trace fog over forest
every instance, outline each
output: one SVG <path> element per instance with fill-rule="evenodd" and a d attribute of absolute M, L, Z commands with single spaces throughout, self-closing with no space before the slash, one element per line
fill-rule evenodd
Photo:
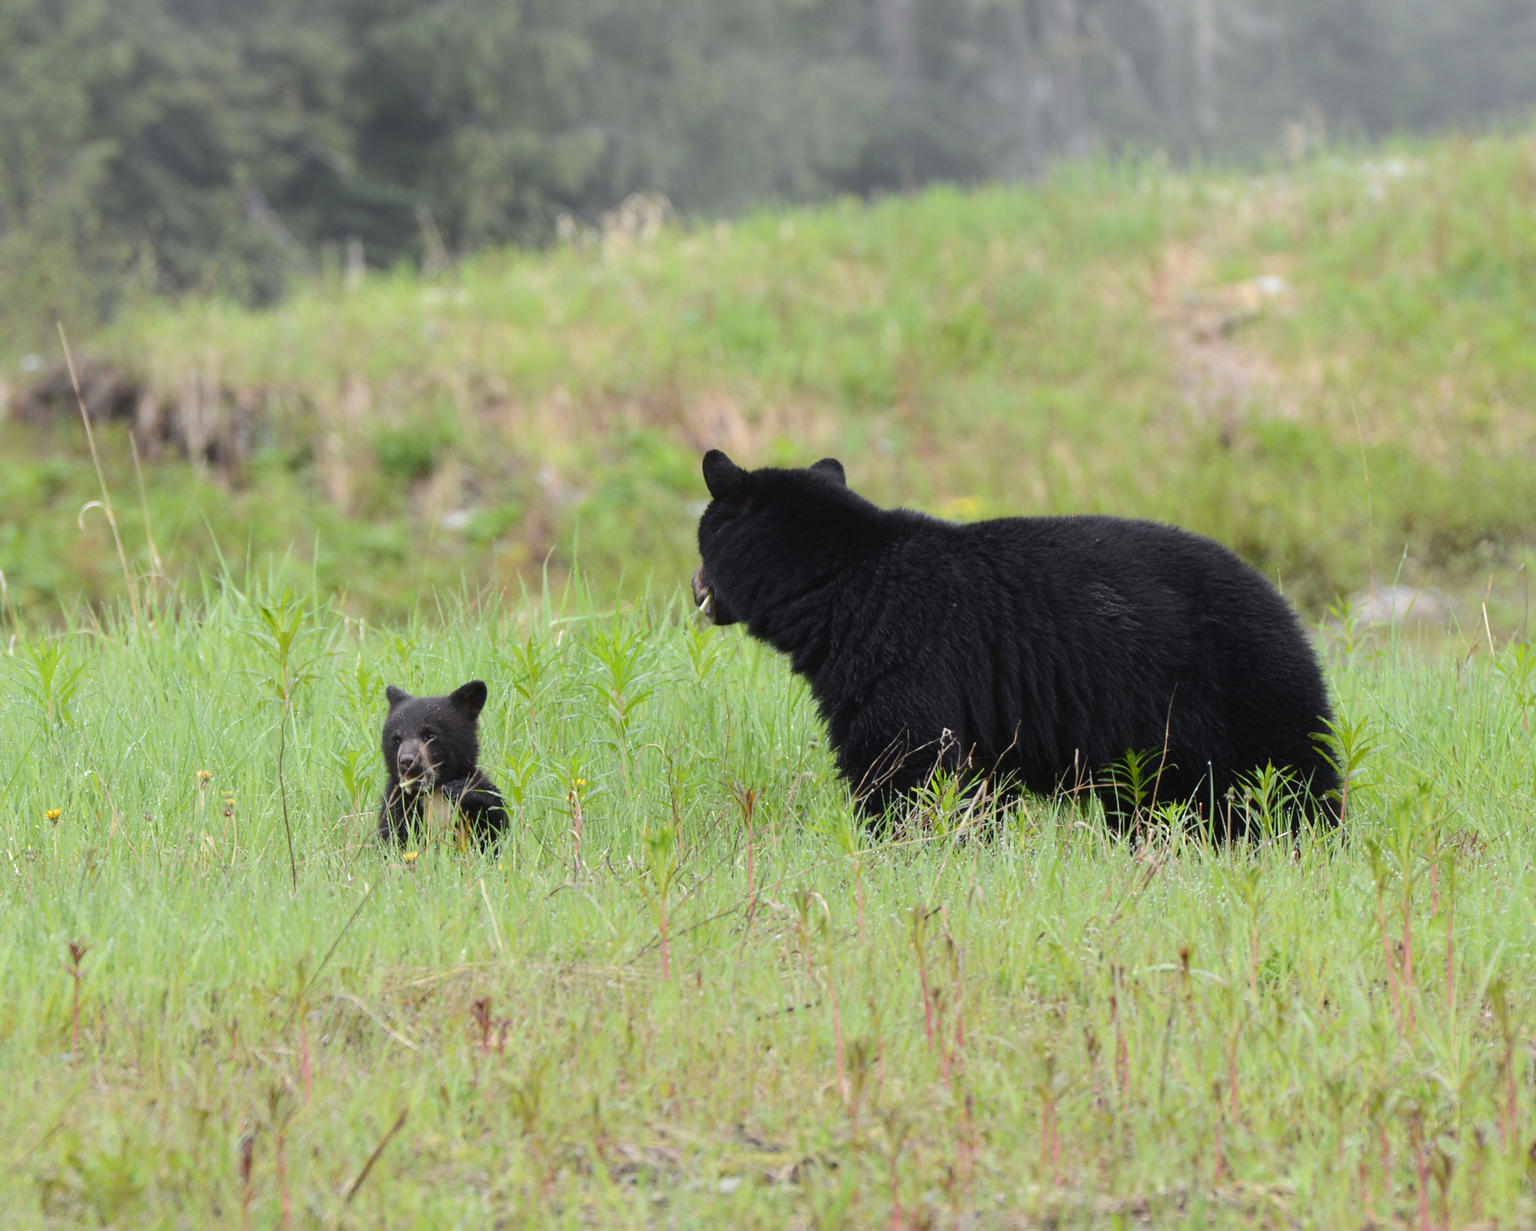
<path fill-rule="evenodd" d="M 1536 6 L 1521 0 L 1290 0 L 852 0 L 288 0 L 0 0 L 0 291 L 74 320 L 101 319 L 128 292 L 216 291 L 259 302 L 280 294 L 293 278 L 359 256 L 374 267 L 439 263 L 493 243 L 546 241 L 569 225 L 594 224 L 633 193 L 651 194 L 683 218 L 728 216 L 759 205 L 1039 174 L 1066 158 L 1142 153 L 1182 162 L 1265 164 L 1360 140 L 1522 121 L 1536 93 Z"/>

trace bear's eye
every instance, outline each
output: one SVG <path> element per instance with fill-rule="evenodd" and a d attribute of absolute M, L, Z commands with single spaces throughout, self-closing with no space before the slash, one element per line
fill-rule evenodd
<path fill-rule="evenodd" d="M 398 747 L 401 741 L 400 736 L 396 733 L 391 733 L 388 737 L 387 742 L 392 749 Z"/>
<path fill-rule="evenodd" d="M 425 743 L 431 743 L 435 738 L 435 732 L 433 728 L 429 727 L 423 727 L 420 733 L 421 740 Z"/>

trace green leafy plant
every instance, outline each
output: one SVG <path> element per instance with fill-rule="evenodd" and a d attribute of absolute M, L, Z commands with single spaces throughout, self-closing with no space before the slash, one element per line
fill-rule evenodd
<path fill-rule="evenodd" d="M 316 668 L 330 652 L 326 640 L 326 632 L 310 605 L 286 589 L 266 601 L 252 600 L 251 605 L 254 617 L 246 633 L 257 647 L 265 668 L 265 681 L 280 706 L 276 774 L 293 888 L 297 890 L 297 865 L 289 807 L 285 762 L 289 727 L 295 696 L 316 678 Z"/>

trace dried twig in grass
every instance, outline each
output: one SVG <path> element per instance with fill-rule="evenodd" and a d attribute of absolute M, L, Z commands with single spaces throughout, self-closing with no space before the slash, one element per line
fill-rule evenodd
<path fill-rule="evenodd" d="M 19 1173 L 22 1166 L 64 1128 L 61 1119 L 29 1145 L 23 1147 L 0 1171 L 0 1175 L 8 1175 Z"/>
<path fill-rule="evenodd" d="M 168 580 L 163 560 L 153 537 L 146 490 L 140 457 L 135 436 L 130 432 L 129 437 L 130 449 L 139 492 L 146 545 L 149 555 L 151 574 L 156 580 L 163 584 Z"/>
<path fill-rule="evenodd" d="M 390 1141 L 402 1127 L 407 1117 L 408 1108 L 403 1108 L 392 1125 L 386 1132 L 368 1158 L 358 1174 L 348 1187 L 343 1198 L 343 1204 L 349 1204 L 370 1173 L 375 1164 Z"/>
<path fill-rule="evenodd" d="M 284 1030 L 291 1025 L 319 975 L 323 971 L 342 940 L 370 898 L 375 884 L 365 882 L 364 891 L 356 907 L 333 939 L 332 943 L 295 1000 L 285 1024 Z"/>
<path fill-rule="evenodd" d="M 125 583 L 136 630 L 142 631 L 142 621 L 137 588 L 130 572 L 122 540 L 80 385 L 77 372 L 63 324 L 60 320 L 56 323 L 78 409 L 84 426 L 101 493 L 101 500 L 87 503 L 81 510 L 81 519 L 89 508 L 96 507 L 101 509 L 110 527 Z"/>
<path fill-rule="evenodd" d="M 396 1030 L 377 1013 L 359 998 L 348 993 L 333 993 L 332 999 L 353 1005 L 378 1026 L 396 1042 L 413 1052 L 420 1053 L 421 1047 Z"/>

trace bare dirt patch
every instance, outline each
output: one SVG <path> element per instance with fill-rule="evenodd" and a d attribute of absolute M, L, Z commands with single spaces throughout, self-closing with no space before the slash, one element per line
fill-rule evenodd
<path fill-rule="evenodd" d="M 1153 282 L 1150 304 L 1175 356 L 1175 369 L 1182 398 L 1198 422 L 1220 424 L 1224 437 L 1237 435 L 1243 423 L 1257 416 L 1296 418 L 1300 410 L 1279 370 L 1264 352 L 1243 335 L 1267 313 L 1286 310 L 1295 297 L 1290 283 L 1280 273 L 1267 273 L 1233 284 L 1217 284 L 1206 253 L 1190 245 L 1174 245 L 1164 252 Z"/>

